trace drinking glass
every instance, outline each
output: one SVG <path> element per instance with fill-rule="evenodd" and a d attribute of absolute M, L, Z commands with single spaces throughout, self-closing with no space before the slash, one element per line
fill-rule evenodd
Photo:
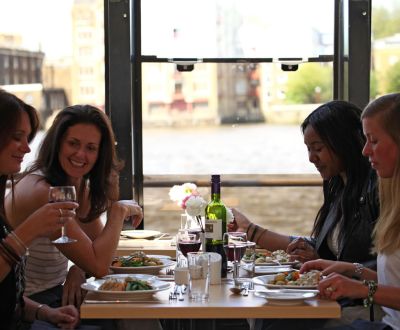
<path fill-rule="evenodd" d="M 187 257 L 187 253 L 192 252 L 198 252 L 200 248 L 201 243 L 200 238 L 197 234 L 189 232 L 191 231 L 187 229 L 182 229 L 178 231 L 177 238 L 177 247 L 182 254 L 186 257 Z"/>
<path fill-rule="evenodd" d="M 53 186 L 49 188 L 49 202 L 52 203 L 57 202 L 72 201 L 76 202 L 76 191 L 74 186 Z M 55 240 L 54 239 L 53 243 L 60 244 L 71 243 L 76 242 L 76 240 L 71 238 L 66 235 L 65 230 L 65 225 L 63 225 L 61 229 L 61 236 Z"/>
<path fill-rule="evenodd" d="M 223 244 L 225 253 L 228 261 L 232 263 L 233 267 L 233 277 L 235 280 L 238 276 L 240 266 L 240 262 L 246 250 L 247 241 L 247 237 L 246 233 L 242 232 L 226 232 L 223 236 Z"/>
<path fill-rule="evenodd" d="M 189 296 L 192 300 L 203 301 L 207 300 L 209 296 L 210 274 L 210 254 L 202 252 L 189 252 L 188 255 L 189 284 Z"/>

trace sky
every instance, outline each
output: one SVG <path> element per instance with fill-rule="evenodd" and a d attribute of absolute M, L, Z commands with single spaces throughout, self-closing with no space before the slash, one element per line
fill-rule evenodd
<path fill-rule="evenodd" d="M 24 46 L 31 50 L 45 50 L 48 57 L 55 57 L 62 53 L 69 54 L 71 47 L 71 24 L 70 19 L 73 0 L 0 0 L 0 33 L 19 33 L 25 37 L 23 41 Z"/>

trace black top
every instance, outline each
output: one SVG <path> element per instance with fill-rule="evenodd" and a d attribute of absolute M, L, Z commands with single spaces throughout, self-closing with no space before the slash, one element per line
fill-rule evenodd
<path fill-rule="evenodd" d="M 24 273 L 25 259 L 19 264 L 15 265 L 11 271 L 7 275 L 0 283 L 0 319 L 1 329 L 15 329 L 17 326 L 17 320 L 21 320 L 22 312 L 21 314 L 23 303 L 23 294 L 25 285 L 24 280 Z M 3 239 L 7 234 L 8 226 L 0 214 L 0 239 Z"/>

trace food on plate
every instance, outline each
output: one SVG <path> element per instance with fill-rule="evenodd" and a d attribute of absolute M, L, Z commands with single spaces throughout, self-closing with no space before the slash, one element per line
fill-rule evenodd
<path fill-rule="evenodd" d="M 156 266 L 163 265 L 163 263 L 161 259 L 148 257 L 144 252 L 140 251 L 137 251 L 131 254 L 132 255 L 126 256 L 118 257 L 114 259 L 111 265 L 114 267 L 135 267 L 152 266 Z"/>
<path fill-rule="evenodd" d="M 321 275 L 320 271 L 314 270 L 306 273 L 300 274 L 299 271 L 293 271 L 280 273 L 276 274 L 272 280 L 268 281 L 268 284 L 277 285 L 283 285 L 306 286 L 316 286 L 319 282 Z"/>
<path fill-rule="evenodd" d="M 276 262 L 282 263 L 289 262 L 290 260 L 290 256 L 283 250 L 277 250 L 272 252 L 267 250 L 268 251 L 261 252 L 257 252 L 256 254 L 256 258 L 255 262 L 256 264 L 269 263 L 278 263 Z"/>
<path fill-rule="evenodd" d="M 116 278 L 107 279 L 99 288 L 99 290 L 110 291 L 135 291 L 152 290 L 153 288 L 151 284 L 147 281 L 141 280 L 135 278 L 129 277 L 124 278 L 126 279 L 114 279 Z"/>

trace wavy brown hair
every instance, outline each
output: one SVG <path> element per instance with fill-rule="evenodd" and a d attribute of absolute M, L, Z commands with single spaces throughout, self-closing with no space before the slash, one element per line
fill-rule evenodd
<path fill-rule="evenodd" d="M 35 136 L 39 127 L 39 120 L 37 112 L 33 107 L 27 104 L 14 95 L 4 90 L 0 89 L 0 150 L 6 147 L 12 138 L 13 133 L 15 132 L 18 124 L 21 119 L 21 116 L 23 112 L 27 113 L 29 117 L 31 128 L 31 132 L 28 138 L 28 142 L 31 142 Z M 4 208 L 4 199 L 7 181 L 10 176 L 7 174 L 2 174 L 0 177 L 0 211 L 4 218 L 5 215 Z"/>
<path fill-rule="evenodd" d="M 51 185 L 67 185 L 67 175 L 59 162 L 58 156 L 61 144 L 67 130 L 72 126 L 79 124 L 90 124 L 96 126 L 101 133 L 101 138 L 97 160 L 90 172 L 84 176 L 78 195 L 78 201 L 84 194 L 85 189 L 89 186 L 90 209 L 88 215 L 83 219 L 79 219 L 83 222 L 88 222 L 100 216 L 108 207 L 112 202 L 118 200 L 119 196 L 119 172 L 122 167 L 122 162 L 117 158 L 115 146 L 115 139 L 111 124 L 105 113 L 99 109 L 90 105 L 74 105 L 64 109 L 57 114 L 52 125 L 49 129 L 40 147 L 37 159 L 28 170 L 26 174 L 41 170 L 47 183 Z"/>

